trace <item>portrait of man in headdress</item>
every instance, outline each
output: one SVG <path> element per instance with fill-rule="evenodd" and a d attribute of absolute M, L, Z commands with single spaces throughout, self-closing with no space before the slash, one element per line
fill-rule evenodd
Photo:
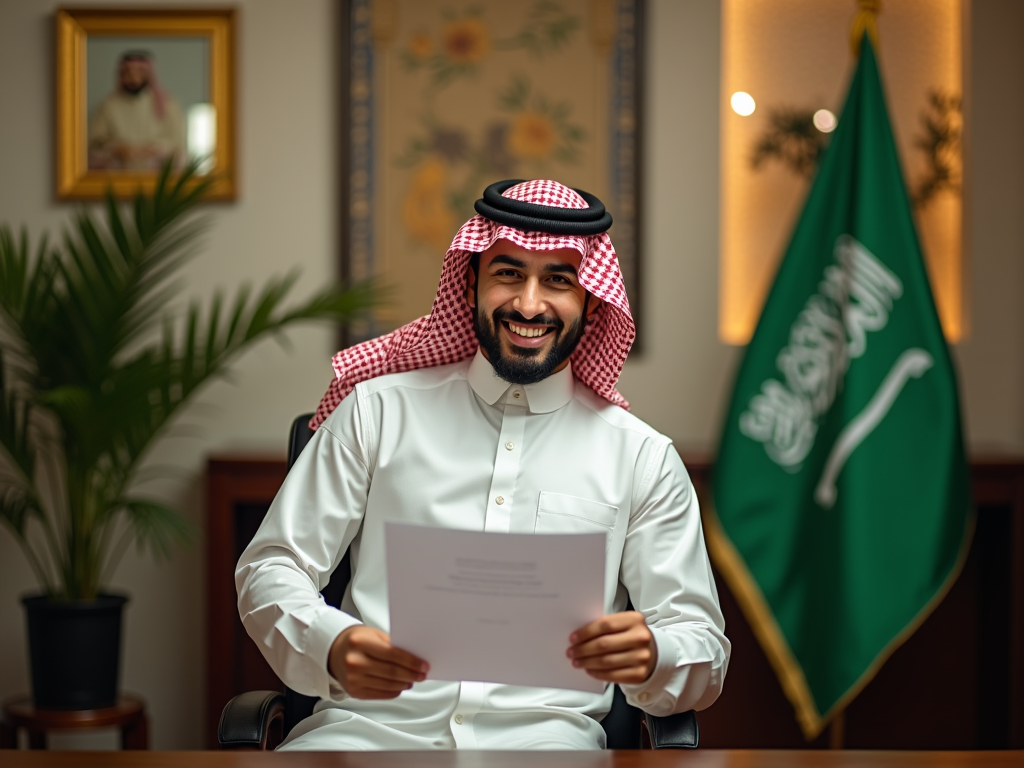
<path fill-rule="evenodd" d="M 115 89 L 102 100 L 89 117 L 88 138 L 88 164 L 90 169 L 151 171 L 158 168 L 172 156 L 176 165 L 182 164 L 186 158 L 185 139 L 185 126 L 182 109 L 177 100 L 161 87 L 156 72 L 153 55 L 147 50 L 128 50 L 120 56 L 117 67 Z"/>

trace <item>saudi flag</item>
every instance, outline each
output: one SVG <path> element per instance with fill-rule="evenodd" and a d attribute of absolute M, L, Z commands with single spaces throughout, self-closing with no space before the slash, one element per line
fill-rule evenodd
<path fill-rule="evenodd" d="M 708 520 L 709 548 L 775 668 L 807 739 L 813 738 L 863 688 L 886 659 L 927 617 L 959 574 L 973 526 L 954 372 L 933 301 L 890 127 L 874 51 L 866 34 L 847 100 L 740 369 L 722 438 L 714 481 L 714 509 Z"/>

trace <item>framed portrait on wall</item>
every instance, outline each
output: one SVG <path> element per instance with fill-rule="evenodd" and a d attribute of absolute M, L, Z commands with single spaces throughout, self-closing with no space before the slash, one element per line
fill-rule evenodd
<path fill-rule="evenodd" d="M 234 79 L 235 13 L 234 9 L 169 10 L 63 8 L 56 13 L 56 192 L 58 199 L 98 199 L 110 188 L 121 197 L 152 187 L 160 168 L 169 160 L 176 167 L 198 162 L 200 173 L 214 176 L 210 199 L 234 199 L 236 195 L 235 104 Z"/>
<path fill-rule="evenodd" d="M 471 0 L 347 0 L 342 5 L 342 92 L 341 137 L 342 273 L 347 283 L 373 278 L 390 287 L 392 301 L 361 326 L 350 328 L 349 344 L 390 330 L 430 312 L 445 254 L 458 227 L 474 214 L 473 205 L 488 184 L 507 179 L 549 178 L 592 193 L 602 200 L 615 220 L 610 232 L 618 253 L 632 311 L 640 328 L 640 143 L 642 0 L 526 0 L 512 4 Z"/>

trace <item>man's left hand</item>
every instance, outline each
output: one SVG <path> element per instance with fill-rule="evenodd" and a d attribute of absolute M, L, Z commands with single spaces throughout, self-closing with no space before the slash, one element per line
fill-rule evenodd
<path fill-rule="evenodd" d="M 633 611 L 606 615 L 577 630 L 569 638 L 572 644 L 567 652 L 575 667 L 585 669 L 590 676 L 603 681 L 624 684 L 636 684 L 647 681 L 657 664 L 657 648 L 653 635 L 641 613 Z"/>

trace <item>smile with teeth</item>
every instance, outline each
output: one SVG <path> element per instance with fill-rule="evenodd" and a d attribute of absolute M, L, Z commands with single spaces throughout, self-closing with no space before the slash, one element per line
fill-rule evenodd
<path fill-rule="evenodd" d="M 512 332 L 518 335 L 527 338 L 538 337 L 547 333 L 551 330 L 550 326 L 539 328 L 529 328 L 521 326 L 508 322 L 507 325 Z"/>

